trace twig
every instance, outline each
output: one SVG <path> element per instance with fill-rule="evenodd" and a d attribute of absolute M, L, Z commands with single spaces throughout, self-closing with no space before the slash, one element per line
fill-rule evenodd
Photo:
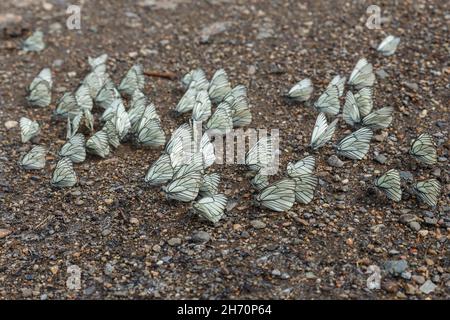
<path fill-rule="evenodd" d="M 145 71 L 144 73 L 146 76 L 153 77 L 166 78 L 164 79 L 174 80 L 177 78 L 175 74 L 171 72 L 167 72 L 151 71 Z"/>

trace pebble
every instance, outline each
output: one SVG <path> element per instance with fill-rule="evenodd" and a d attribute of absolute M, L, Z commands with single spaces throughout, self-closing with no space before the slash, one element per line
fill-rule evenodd
<path fill-rule="evenodd" d="M 135 224 L 135 225 L 139 224 L 139 220 L 137 218 L 133 217 L 131 219 L 130 217 L 130 222 L 131 224 Z"/>
<path fill-rule="evenodd" d="M 432 292 L 436 289 L 437 286 L 430 280 L 427 280 L 425 283 L 424 282 L 420 288 L 420 291 L 426 294 L 428 294 Z"/>
<path fill-rule="evenodd" d="M 180 238 L 174 237 L 176 238 L 172 238 L 168 240 L 168 244 L 171 246 L 177 246 L 181 245 L 182 242 Z"/>
<path fill-rule="evenodd" d="M 408 223 L 408 225 L 411 229 L 415 231 L 419 231 L 421 228 L 420 224 L 416 221 L 411 221 L 413 222 Z"/>
<path fill-rule="evenodd" d="M 413 281 L 418 284 L 422 284 L 426 281 L 425 278 L 425 277 L 418 275 L 413 275 L 412 278 Z"/>
<path fill-rule="evenodd" d="M 419 87 L 417 83 L 408 82 L 404 82 L 404 85 L 408 88 L 412 90 L 416 91 L 420 88 Z"/>
<path fill-rule="evenodd" d="M 266 227 L 266 224 L 263 222 L 259 220 L 253 220 L 249 223 L 256 229 L 262 229 Z"/>
<path fill-rule="evenodd" d="M 400 216 L 399 221 L 404 224 L 407 224 L 416 220 L 416 216 L 412 214 L 404 214 Z"/>
<path fill-rule="evenodd" d="M 161 250 L 161 246 L 157 244 L 153 246 L 152 249 L 153 251 L 159 253 Z"/>
<path fill-rule="evenodd" d="M 392 293 L 396 293 L 398 291 L 399 287 L 397 283 L 392 281 L 386 281 L 388 282 L 383 282 L 382 287 L 386 292 Z"/>
<path fill-rule="evenodd" d="M 375 158 L 375 160 L 381 164 L 383 164 L 387 161 L 387 157 L 383 154 L 378 154 Z"/>
<path fill-rule="evenodd" d="M 193 241 L 198 243 L 207 242 L 210 240 L 210 235 L 208 232 L 202 231 L 198 231 L 193 234 L 192 239 Z"/>
<path fill-rule="evenodd" d="M 435 218 L 425 217 L 424 220 L 425 223 L 429 225 L 436 225 L 438 222 L 439 221 Z"/>
<path fill-rule="evenodd" d="M 331 155 L 327 160 L 327 162 L 330 166 L 340 168 L 344 166 L 344 162 L 337 157 L 336 155 Z"/>
<path fill-rule="evenodd" d="M 281 271 L 277 269 L 273 269 L 275 270 L 272 270 L 272 275 L 277 277 L 281 276 Z"/>
<path fill-rule="evenodd" d="M 401 178 L 408 181 L 413 181 L 414 179 L 414 178 L 413 174 L 409 171 L 400 171 L 399 173 Z"/>
<path fill-rule="evenodd" d="M 401 276 L 403 279 L 410 280 L 412 275 L 411 272 L 407 271 L 405 271 L 401 273 Z"/>
<path fill-rule="evenodd" d="M 312 272 L 306 272 L 305 275 L 306 279 L 315 279 L 316 277 L 316 275 Z"/>
<path fill-rule="evenodd" d="M 397 276 L 402 274 L 408 268 L 408 264 L 407 261 L 403 260 L 388 260 L 384 265 L 384 269 L 389 273 Z"/>
<path fill-rule="evenodd" d="M 5 237 L 12 233 L 12 231 L 8 229 L 0 229 L 0 239 Z"/>
<path fill-rule="evenodd" d="M 5 126 L 8 130 L 14 128 L 18 126 L 18 122 L 13 120 L 8 120 L 10 121 L 6 121 L 4 124 Z"/>
<path fill-rule="evenodd" d="M 232 23 L 231 21 L 218 21 L 220 22 L 215 22 L 203 28 L 200 33 L 200 43 L 204 44 L 209 42 L 211 37 L 213 36 L 224 32 L 231 27 Z"/>
<path fill-rule="evenodd" d="M 376 74 L 379 78 L 384 80 L 385 79 L 390 75 L 383 69 L 379 69 L 375 72 Z"/>

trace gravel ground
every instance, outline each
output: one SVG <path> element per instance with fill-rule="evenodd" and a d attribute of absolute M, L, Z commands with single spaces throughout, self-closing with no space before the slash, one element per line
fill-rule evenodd
<path fill-rule="evenodd" d="M 7 12 L 17 15 L 6 29 L 1 27 L 0 70 L 0 299 L 154 298 L 253 299 L 450 299 L 450 266 L 448 246 L 450 225 L 449 132 L 449 31 L 450 11 L 447 1 L 376 1 L 382 9 L 383 26 L 379 31 L 365 28 L 366 8 L 373 3 L 362 1 L 240 1 L 220 0 L 198 1 L 175 0 L 153 1 L 83 1 L 81 31 L 66 30 L 66 0 L 5 0 L 0 2 L 0 27 Z M 232 166 L 212 166 L 222 177 L 222 191 L 238 203 L 217 226 L 212 226 L 187 213 L 188 205 L 167 202 L 158 189 L 145 187 L 143 177 L 149 164 L 156 160 L 162 150 L 137 149 L 130 145 L 122 145 L 107 159 L 89 156 L 85 163 L 74 166 L 81 181 L 75 188 L 59 190 L 50 187 L 49 182 L 57 151 L 64 144 L 65 122 L 51 118 L 51 109 L 26 108 L 26 87 L 43 67 L 51 66 L 54 77 L 52 108 L 63 92 L 73 90 L 88 70 L 87 57 L 109 54 L 108 71 L 117 83 L 133 63 L 142 63 L 146 70 L 170 71 L 179 76 L 200 65 L 211 77 L 216 68 L 225 67 L 233 84 L 243 83 L 248 86 L 254 117 L 253 128 L 279 128 L 281 136 L 281 166 L 304 155 L 316 115 L 313 109 L 288 104 L 281 96 L 295 82 L 307 76 L 313 80 L 317 97 L 335 73 L 348 75 L 358 59 L 364 55 L 376 69 L 375 108 L 390 105 L 395 108 L 393 124 L 386 130 L 377 133 L 366 159 L 358 162 L 343 159 L 342 167 L 332 167 L 327 160 L 334 152 L 329 146 L 316 153 L 320 187 L 310 205 L 296 205 L 288 213 L 276 213 L 252 207 L 249 180 L 242 169 Z M 437 209 L 431 210 L 406 193 L 400 203 L 394 204 L 371 192 L 370 185 L 374 177 L 391 168 L 401 169 L 403 177 L 418 179 L 436 177 L 444 187 Z M 21 116 L 27 116 L 42 123 L 40 143 L 50 147 L 47 166 L 43 171 L 25 172 L 16 164 L 30 146 L 20 144 L 19 127 L 7 128 L 6 121 L 18 121 Z M 183 93 L 180 82 L 147 77 L 146 92 L 156 105 L 167 133 L 184 121 L 172 117 L 170 112 Z M 407 155 L 409 140 L 424 131 L 431 132 L 438 146 L 439 162 L 431 168 L 419 165 Z M 39 53 L 26 53 L 20 49 L 21 42 L 36 28 L 44 31 L 47 48 Z M 372 48 L 390 33 L 402 38 L 395 56 L 382 57 Z M 382 270 L 381 290 L 368 290 L 366 284 L 373 264 Z M 349 131 L 342 121 L 335 135 L 341 137 Z M 78 280 L 82 286 L 78 289 L 70 289 Z"/>

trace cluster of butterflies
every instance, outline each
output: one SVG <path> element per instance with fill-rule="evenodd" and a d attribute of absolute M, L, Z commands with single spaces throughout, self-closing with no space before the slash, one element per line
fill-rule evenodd
<path fill-rule="evenodd" d="M 117 148 L 121 142 L 131 140 L 137 145 L 147 147 L 157 147 L 165 144 L 165 134 L 162 128 L 160 118 L 156 112 L 155 107 L 147 98 L 143 92 L 145 81 L 142 67 L 138 65 L 133 66 L 126 74 L 117 88 L 106 71 L 107 54 L 104 54 L 96 58 L 89 58 L 90 71 L 83 80 L 74 93 L 65 93 L 60 99 L 54 112 L 55 116 L 67 118 L 67 125 L 66 142 L 58 152 L 61 159 L 57 163 L 52 175 L 51 184 L 57 187 L 71 187 L 77 183 L 77 177 L 73 167 L 73 163 L 80 163 L 85 160 L 87 152 L 104 158 L 110 154 L 112 148 Z M 43 69 L 33 81 L 29 88 L 28 100 L 43 102 L 49 105 L 51 100 L 50 91 L 34 91 L 35 83 L 41 83 L 45 81 L 51 84 L 51 73 L 49 69 Z M 39 146 L 34 146 L 21 160 L 21 165 L 26 169 L 42 169 L 45 165 L 46 148 Z M 39 134 L 39 123 L 23 117 L 20 122 L 22 142 L 26 142 Z M 94 118 L 92 111 L 95 104 L 104 110 L 100 118 L 102 129 L 94 133 Z M 80 131 L 83 127 L 92 134 L 87 141 Z M 122 96 L 130 98 L 128 103 L 129 107 L 127 111 Z"/>
<path fill-rule="evenodd" d="M 427 133 L 423 133 L 416 138 L 412 140 L 409 153 L 411 155 L 420 162 L 426 165 L 434 165 L 437 161 L 437 154 L 432 137 Z M 388 198 L 396 202 L 400 201 L 402 197 L 401 180 L 399 171 L 395 169 L 391 169 L 375 180 L 375 186 L 380 190 L 385 193 Z M 431 207 L 435 207 L 437 204 L 438 198 L 441 192 L 441 186 L 438 180 L 434 178 L 417 182 L 412 185 L 412 193 L 416 194 L 418 198 Z"/>
<path fill-rule="evenodd" d="M 174 131 L 166 145 L 163 153 L 149 168 L 144 179 L 146 183 L 152 186 L 164 185 L 162 189 L 168 199 L 184 202 L 192 202 L 192 209 L 201 217 L 215 223 L 223 217 L 227 202 L 226 196 L 219 193 L 220 175 L 216 173 L 206 173 L 206 171 L 215 161 L 214 144 L 210 141 L 215 137 L 223 135 L 235 128 L 245 126 L 251 123 L 252 117 L 251 111 L 249 106 L 246 86 L 240 85 L 232 88 L 225 70 L 221 69 L 216 71 L 210 81 L 206 78 L 205 72 L 199 68 L 187 73 L 182 79 L 182 83 L 187 89 L 175 108 L 175 112 L 177 115 L 192 111 L 191 120 L 183 124 Z M 201 126 L 206 131 L 200 139 L 196 137 L 196 132 L 201 131 Z M 214 113 L 212 111 L 213 105 L 216 105 Z"/>

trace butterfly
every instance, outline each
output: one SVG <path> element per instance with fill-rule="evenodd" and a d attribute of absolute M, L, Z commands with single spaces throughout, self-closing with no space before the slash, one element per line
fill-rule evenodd
<path fill-rule="evenodd" d="M 303 204 L 307 204 L 311 202 L 314 196 L 314 192 L 317 186 L 318 182 L 318 178 L 309 173 L 303 175 L 297 176 L 293 179 L 295 183 L 295 200 Z"/>
<path fill-rule="evenodd" d="M 414 184 L 413 189 L 417 196 L 424 202 L 430 206 L 434 208 L 437 204 L 438 198 L 441 192 L 441 186 L 439 182 L 435 179 L 430 179 L 421 181 Z"/>
<path fill-rule="evenodd" d="M 143 71 L 142 65 L 133 65 L 128 71 L 125 76 L 122 80 L 118 88 L 119 92 L 131 96 L 136 89 L 143 90 L 145 83 L 145 77 Z"/>
<path fill-rule="evenodd" d="M 45 47 L 44 39 L 44 35 L 43 32 L 38 30 L 39 31 L 36 31 L 29 37 L 24 41 L 22 45 L 22 49 L 25 51 L 42 51 Z"/>
<path fill-rule="evenodd" d="M 270 168 L 273 163 L 274 163 L 277 152 L 273 147 L 271 137 L 269 136 L 264 136 L 257 141 L 248 151 L 245 158 L 245 163 L 251 171 L 258 171 L 262 169 Z"/>
<path fill-rule="evenodd" d="M 330 141 L 335 131 L 338 120 L 337 118 L 328 126 L 326 117 L 324 113 L 320 113 L 317 118 L 311 137 L 310 146 L 313 150 L 315 150 L 325 145 L 329 141 Z"/>
<path fill-rule="evenodd" d="M 131 130 L 132 132 L 136 132 L 139 121 L 144 113 L 146 107 L 149 103 L 148 104 L 148 99 L 142 91 L 138 90 L 137 90 L 133 93 L 131 101 L 129 103 L 129 107 L 128 114 L 131 126 Z"/>
<path fill-rule="evenodd" d="M 361 58 L 357 63 L 351 74 L 351 75 L 347 83 L 352 86 L 357 90 L 361 89 L 365 87 L 372 87 L 375 81 L 375 74 L 373 73 L 373 69 L 372 64 L 368 63 L 368 62 L 365 58 Z"/>
<path fill-rule="evenodd" d="M 249 107 L 246 87 L 243 85 L 237 85 L 225 96 L 222 102 L 217 109 L 223 108 L 227 110 L 232 119 L 233 125 L 235 127 L 242 127 L 247 125 L 251 123 L 252 119 L 252 115 Z"/>
<path fill-rule="evenodd" d="M 94 58 L 88 57 L 88 63 L 93 71 L 94 70 L 99 66 L 104 65 L 105 65 L 108 58 L 108 56 L 106 53 Z"/>
<path fill-rule="evenodd" d="M 392 121 L 392 117 L 393 109 L 392 107 L 384 107 L 382 108 L 377 110 L 371 113 L 363 118 L 362 123 L 363 125 L 372 129 L 373 130 L 381 129 L 386 128 L 389 126 Z"/>
<path fill-rule="evenodd" d="M 389 56 L 394 54 L 400 41 L 400 38 L 395 36 L 389 35 L 380 43 L 377 49 L 377 51 L 384 55 L 385 56 Z"/>
<path fill-rule="evenodd" d="M 293 178 L 305 175 L 308 175 L 313 173 L 315 168 L 315 160 L 314 156 L 308 156 L 295 163 L 289 162 L 287 166 L 287 173 L 289 177 Z"/>
<path fill-rule="evenodd" d="M 374 185 L 385 193 L 388 198 L 396 202 L 401 201 L 402 192 L 400 184 L 400 176 L 398 171 L 394 169 L 391 169 L 381 176 L 375 180 Z"/>
<path fill-rule="evenodd" d="M 193 209 L 202 217 L 208 220 L 213 223 L 216 223 L 223 217 L 225 208 L 226 208 L 227 200 L 226 196 L 222 194 L 216 194 L 211 196 L 205 197 L 193 203 Z"/>
<path fill-rule="evenodd" d="M 177 168 L 183 164 L 188 163 L 193 153 L 192 128 L 190 125 L 185 123 L 176 129 L 173 133 L 165 148 L 165 152 L 170 155 L 173 167 Z"/>
<path fill-rule="evenodd" d="M 51 72 L 49 68 L 43 68 L 40 72 L 32 81 L 28 88 L 29 95 L 27 96 L 27 100 L 31 106 L 44 107 L 50 105 L 51 101 L 51 97 L 52 79 Z"/>
<path fill-rule="evenodd" d="M 104 83 L 98 92 L 94 99 L 96 104 L 103 108 L 103 109 L 107 109 L 111 106 L 114 101 L 120 99 L 121 97 L 119 92 L 116 88 L 114 84 L 110 78 L 106 79 Z"/>
<path fill-rule="evenodd" d="M 217 173 L 212 173 L 203 176 L 203 180 L 199 190 L 199 194 L 202 196 L 212 196 L 218 193 L 218 191 L 220 180 L 220 175 Z"/>
<path fill-rule="evenodd" d="M 86 75 L 86 76 L 83 80 L 83 85 L 89 88 L 90 95 L 92 99 L 96 98 L 99 92 L 103 87 L 105 83 L 109 80 L 108 76 L 106 73 L 106 69 L 99 66 L 98 67 Z"/>
<path fill-rule="evenodd" d="M 270 185 L 268 175 L 263 174 L 259 172 L 253 177 L 253 178 L 250 183 L 251 183 L 252 186 L 259 191 L 260 191 Z"/>
<path fill-rule="evenodd" d="M 55 108 L 54 114 L 60 116 L 69 116 L 67 117 L 72 118 L 75 116 L 80 113 L 80 109 L 77 103 L 75 96 L 71 93 L 65 93 L 58 101 L 56 109 Z"/>
<path fill-rule="evenodd" d="M 117 133 L 118 133 L 120 140 L 123 140 L 128 133 L 131 128 L 131 125 L 128 114 L 125 109 L 125 108 L 121 99 L 116 99 L 118 100 L 114 100 L 110 108 L 106 109 L 102 116 L 102 121 L 106 121 L 110 120 L 113 123 Z"/>
<path fill-rule="evenodd" d="M 409 153 L 419 161 L 429 165 L 435 164 L 437 161 L 437 154 L 432 137 L 427 133 L 421 133 L 417 139 L 412 140 L 410 148 Z"/>
<path fill-rule="evenodd" d="M 311 96 L 313 91 L 313 86 L 312 82 L 309 78 L 305 78 L 294 85 L 289 91 L 287 95 L 287 97 L 295 101 L 304 102 L 310 99 Z"/>
<path fill-rule="evenodd" d="M 106 134 L 108 139 L 109 144 L 115 148 L 117 148 L 120 144 L 120 138 L 118 133 L 114 124 L 111 120 L 107 120 L 102 129 L 103 132 L 104 130 Z"/>
<path fill-rule="evenodd" d="M 338 154 L 351 159 L 356 160 L 361 160 L 367 153 L 369 149 L 371 139 L 373 135 L 373 131 L 368 128 L 364 127 L 360 129 L 343 138 L 335 147 Z"/>
<path fill-rule="evenodd" d="M 204 90 L 208 90 L 209 86 L 209 83 L 203 70 L 201 69 L 195 69 L 186 74 L 182 79 L 182 83 L 185 87 L 193 89 L 197 91 Z"/>
<path fill-rule="evenodd" d="M 86 157 L 85 140 L 84 136 L 80 132 L 70 138 L 62 147 L 59 153 L 60 156 L 69 158 L 73 163 L 80 163 L 84 161 Z"/>
<path fill-rule="evenodd" d="M 203 157 L 204 169 L 208 168 L 209 167 L 214 163 L 216 159 L 214 146 L 211 142 L 208 133 L 204 133 L 200 142 L 200 152 L 202 153 Z"/>
<path fill-rule="evenodd" d="M 163 189 L 168 199 L 172 199 L 183 202 L 190 202 L 194 200 L 198 195 L 200 186 L 202 182 L 202 175 L 201 171 L 191 170 L 187 168 L 188 164 L 185 164 L 178 169 L 174 174 L 173 178 Z"/>
<path fill-rule="evenodd" d="M 286 211 L 292 208 L 295 201 L 295 181 L 291 179 L 283 179 L 271 184 L 263 189 L 261 191 L 255 198 L 257 204 L 263 207 L 279 212 Z"/>
<path fill-rule="evenodd" d="M 333 86 L 327 88 L 325 91 L 318 99 L 314 104 L 314 107 L 317 111 L 321 112 L 334 116 L 338 114 L 340 109 L 339 94 L 339 92 L 338 87 L 333 85 Z"/>
<path fill-rule="evenodd" d="M 44 81 L 48 83 L 49 87 L 52 87 L 53 84 L 51 71 L 50 68 L 43 68 L 39 73 L 33 80 L 30 85 L 29 88 L 30 89 L 40 82 Z"/>
<path fill-rule="evenodd" d="M 231 116 L 225 109 L 221 109 L 217 108 L 216 110 L 209 119 L 206 124 L 205 127 L 206 132 L 211 136 L 216 135 L 223 135 L 229 132 L 233 129 L 233 120 Z"/>
<path fill-rule="evenodd" d="M 74 186 L 77 182 L 77 178 L 76 174 L 74 170 L 72 161 L 68 158 L 63 158 L 58 161 L 52 175 L 51 184 L 56 187 L 69 187 Z"/>
<path fill-rule="evenodd" d="M 97 132 L 86 141 L 86 149 L 89 153 L 97 155 L 103 158 L 105 158 L 110 153 L 110 149 L 109 145 L 108 136 L 107 132 L 103 129 Z"/>
<path fill-rule="evenodd" d="M 44 168 L 45 166 L 46 160 L 45 158 L 47 151 L 43 146 L 35 146 L 21 159 L 20 164 L 24 169 L 31 170 L 39 170 Z"/>
<path fill-rule="evenodd" d="M 193 110 L 198 92 L 199 91 L 195 88 L 188 88 L 188 89 L 184 94 L 178 103 L 175 109 L 176 113 L 179 114 L 185 113 L 189 111 Z"/>
<path fill-rule="evenodd" d="M 160 185 L 166 183 L 172 179 L 174 173 L 174 169 L 172 165 L 171 159 L 169 154 L 163 153 L 149 168 L 145 176 L 144 181 L 149 184 L 153 186 Z"/>
<path fill-rule="evenodd" d="M 141 144 L 144 146 L 157 147 L 165 144 L 165 134 L 161 126 L 159 117 L 156 112 L 154 105 L 150 103 L 146 108 L 141 118 L 135 135 L 137 143 Z"/>
<path fill-rule="evenodd" d="M 93 106 L 93 99 L 92 101 L 90 90 L 88 86 L 84 84 L 81 84 L 77 89 L 75 92 L 75 98 L 77 105 L 79 109 L 85 109 L 92 110 Z"/>
<path fill-rule="evenodd" d="M 22 117 L 19 122 L 21 131 L 21 139 L 22 143 L 26 143 L 27 142 L 38 135 L 40 131 L 39 125 L 37 121 L 33 121 L 25 117 Z"/>
<path fill-rule="evenodd" d="M 327 89 L 329 88 L 336 87 L 338 91 L 338 96 L 340 97 L 343 95 L 344 91 L 345 84 L 346 80 L 346 77 L 342 77 L 338 75 L 336 75 L 331 81 L 328 86 Z"/>
<path fill-rule="evenodd" d="M 215 73 L 210 81 L 208 91 L 209 97 L 213 103 L 217 103 L 222 101 L 225 96 L 231 91 L 231 87 L 227 74 L 224 69 L 220 69 L 215 72 Z"/>
<path fill-rule="evenodd" d="M 208 91 L 199 91 L 196 96 L 193 108 L 192 117 L 194 121 L 202 122 L 208 120 L 208 119 L 211 115 L 211 101 L 208 95 Z"/>

